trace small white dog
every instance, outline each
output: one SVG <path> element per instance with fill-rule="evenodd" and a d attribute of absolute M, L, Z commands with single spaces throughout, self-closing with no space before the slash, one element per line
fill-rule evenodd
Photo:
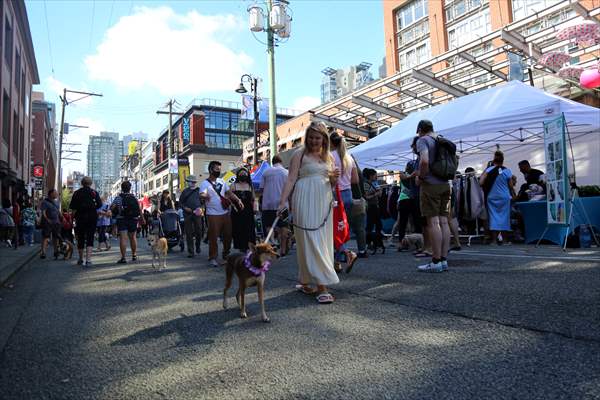
<path fill-rule="evenodd" d="M 162 268 L 166 270 L 166 262 L 168 247 L 168 243 L 166 238 L 161 238 L 154 234 L 148 234 L 148 243 L 152 249 L 152 267 L 160 271 L 161 265 L 161 259 L 162 261 Z M 155 260 L 157 260 L 157 264 L 155 267 Z"/>

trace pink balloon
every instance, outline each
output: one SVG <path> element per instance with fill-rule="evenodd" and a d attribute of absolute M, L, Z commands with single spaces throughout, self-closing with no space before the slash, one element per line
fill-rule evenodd
<path fill-rule="evenodd" d="M 592 69 L 587 69 L 582 72 L 580 76 L 580 82 L 581 86 L 585 88 L 592 89 L 600 86 L 600 72 L 596 68 Z"/>

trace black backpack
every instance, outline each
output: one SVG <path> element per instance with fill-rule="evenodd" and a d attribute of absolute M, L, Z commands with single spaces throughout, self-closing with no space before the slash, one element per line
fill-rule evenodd
<path fill-rule="evenodd" d="M 79 194 L 79 207 L 77 211 L 82 212 L 95 212 L 99 206 L 97 202 L 97 193 L 93 189 L 87 190 L 83 189 Z"/>
<path fill-rule="evenodd" d="M 436 152 L 435 157 L 431 166 L 431 172 L 434 176 L 444 180 L 453 180 L 458 169 L 458 158 L 456 154 L 456 145 L 451 141 L 439 135 L 435 140 L 436 142 Z"/>
<path fill-rule="evenodd" d="M 140 209 L 139 204 L 137 200 L 134 195 L 127 193 L 121 193 L 120 196 L 122 200 L 122 205 L 119 214 L 124 217 L 131 218 L 135 218 L 140 216 Z"/>

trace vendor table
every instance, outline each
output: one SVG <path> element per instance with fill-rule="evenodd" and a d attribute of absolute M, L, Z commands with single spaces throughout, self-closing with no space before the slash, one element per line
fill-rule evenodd
<path fill-rule="evenodd" d="M 524 235 L 526 243 L 533 243 L 538 241 L 542 236 L 547 225 L 547 208 L 546 201 L 540 201 L 520 202 L 515 204 L 521 212 L 523 217 L 525 229 Z M 582 207 L 587 215 L 591 224 L 600 230 L 600 196 L 596 197 L 591 197 L 577 198 L 574 203 L 573 218 L 570 231 L 579 225 L 588 223 L 583 212 Z M 563 245 L 567 229 L 563 226 L 555 225 L 550 225 L 543 238 L 557 244 Z"/>

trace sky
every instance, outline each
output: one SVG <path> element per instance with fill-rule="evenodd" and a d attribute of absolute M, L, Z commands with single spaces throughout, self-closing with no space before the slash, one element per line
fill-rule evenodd
<path fill-rule="evenodd" d="M 263 94 L 268 93 L 267 74 L 266 33 L 252 34 L 249 29 L 247 7 L 255 2 L 246 0 L 196 1 L 161 1 L 93 0 L 85 1 L 27 0 L 26 4 L 41 84 L 33 89 L 44 92 L 46 100 L 57 103 L 57 122 L 60 123 L 60 99 L 63 88 L 101 93 L 102 97 L 87 98 L 67 105 L 65 122 L 90 127 L 72 131 L 64 141 L 81 144 L 81 161 L 66 161 L 63 165 L 63 176 L 74 170 L 85 172 L 88 137 L 104 130 L 118 132 L 122 135 L 144 131 L 154 140 L 167 123 L 167 116 L 155 114 L 171 98 L 177 99 L 182 110 L 195 98 L 213 98 L 240 102 L 240 95 L 234 92 L 242 74 L 248 73 L 264 79 Z M 365 61 L 373 64 L 371 70 L 376 79 L 384 54 L 383 11 L 382 0 L 290 0 L 290 7 L 293 18 L 290 39 L 275 49 L 276 98 L 278 107 L 287 107 L 304 111 L 320 103 L 321 70 L 326 67 L 341 68 Z M 79 96 L 71 95 L 70 102 Z"/>

